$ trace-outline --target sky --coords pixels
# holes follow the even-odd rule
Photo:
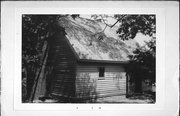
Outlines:
[[[138,42],[140,46],[141,46],[145,45],[145,41],[149,41],[151,38],[148,36],[146,36],[140,33],[138,33],[134,39]],[[107,18],[107,23],[113,25],[117,20],[111,17]],[[91,15],[87,14],[89,15],[83,15],[85,14],[81,15],[80,16],[80,17],[89,19],[93,19],[91,17]],[[110,15],[108,16],[112,16],[114,15]],[[117,23],[116,27],[118,25]]]

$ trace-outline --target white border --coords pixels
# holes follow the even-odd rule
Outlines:
[[[89,115],[96,114],[100,115],[100,112],[106,115],[129,115],[127,114],[134,115],[159,115],[168,116],[177,113],[178,109],[178,82],[179,70],[178,66],[179,62],[178,58],[179,54],[178,35],[179,32],[178,3],[174,2],[116,2],[109,1],[107,2],[40,2],[19,2],[8,2],[2,3],[2,8],[1,13],[2,18],[1,22],[2,30],[2,74],[2,115],[10,116],[15,115],[22,116],[27,115],[31,116],[32,115],[66,115],[69,111],[73,111],[73,115],[79,115],[79,113],[74,111],[81,111],[81,115]],[[21,67],[20,63],[21,53],[21,14],[26,14],[28,13],[45,14],[58,13],[56,14],[68,13],[91,14],[135,14],[139,13],[144,14],[152,13],[156,14],[157,18],[157,75],[157,100],[156,104],[22,104],[21,101],[20,80],[21,82]],[[88,111],[95,111],[93,112],[87,112]],[[78,106],[78,109],[75,108]],[[101,107],[101,109],[97,108]]]
[[[78,110],[88,110],[94,108],[97,110],[119,110],[119,109],[124,110],[140,110],[155,109],[159,109],[163,106],[164,100],[164,84],[165,70],[164,66],[165,62],[165,41],[163,40],[165,33],[165,23],[164,19],[165,19],[164,11],[165,10],[156,8],[157,9],[133,8],[126,8],[122,9],[116,8],[105,8],[107,9],[101,8],[67,8],[55,9],[57,8],[51,9],[45,8],[41,9],[37,8],[20,8],[16,9],[16,20],[15,18],[16,24],[16,29],[15,54],[16,52],[15,61],[15,69],[14,92],[14,102],[14,106],[15,110],[73,110],[77,108],[78,105]],[[21,20],[22,14],[155,14],[157,18],[157,49],[157,64],[156,70],[157,74],[157,85],[157,100],[155,104],[102,104],[65,104],[61,103],[57,104],[46,104],[42,103],[42,104],[37,103],[29,104],[21,103],[21,77],[21,69],[21,37],[22,33],[21,32]],[[98,109],[98,107],[101,107],[101,109]]]

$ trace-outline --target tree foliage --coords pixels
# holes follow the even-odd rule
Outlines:
[[[36,81],[35,78],[42,66],[45,53],[45,52],[47,48],[49,40],[50,42],[49,36],[53,35],[54,32],[58,30],[57,29],[58,27],[56,26],[57,20],[62,15],[22,15],[22,76],[23,74],[22,79],[23,101],[28,100],[31,95],[33,90],[32,91],[35,81]]]
[[[32,64],[37,65],[35,66],[40,66],[41,60],[40,62],[42,52],[42,48],[45,40],[46,42],[48,37],[52,32],[53,34],[53,26],[52,26],[56,19],[56,16],[52,16],[40,15],[37,16],[33,15],[23,15],[22,18],[22,47],[23,63]]]
[[[133,76],[139,76],[139,78],[142,77],[144,79],[149,79],[153,82],[151,83],[155,83],[155,73],[156,73],[155,69],[156,65],[155,66],[156,60],[156,54],[155,54],[156,52],[155,39],[153,39],[149,42],[147,42],[146,46],[145,46],[138,48],[134,51],[134,55],[131,55],[129,56],[131,60],[130,62],[130,66],[128,68],[128,72],[132,74],[133,73],[135,73],[137,74]],[[138,74],[135,72],[139,72],[139,74]]]
[[[114,15],[114,16],[118,21],[120,24],[118,29],[117,32],[122,40],[134,39],[136,37],[137,33],[141,33],[145,35],[150,37],[151,39],[150,41],[146,42],[145,46],[139,47],[135,50],[133,55],[129,55],[130,60],[130,64],[127,70],[130,75],[133,76],[136,82],[141,82],[142,79],[150,79],[152,83],[155,83],[155,76],[156,70],[155,72],[156,54],[156,36],[155,38],[156,32],[156,19],[155,15]],[[140,92],[141,87],[135,87],[139,89],[138,93],[139,92]],[[137,84],[141,84],[142,83],[136,83],[136,85],[140,86]]]
[[[42,16],[26,15],[22,15],[22,83],[23,97],[22,99],[24,103],[30,96],[30,94],[32,90],[32,88],[37,71],[40,67],[42,62],[43,46],[45,41],[46,40],[49,33],[48,33],[47,29],[49,26],[50,18],[46,16]]]
[[[61,17],[66,16],[68,15],[23,15],[22,18],[22,49],[23,61],[28,63],[32,63],[38,66],[40,63],[41,56],[40,56],[42,52],[42,48],[44,41],[48,41],[48,37],[52,35],[57,31],[59,27],[58,28],[57,22],[58,24],[57,20]],[[78,17],[80,15],[73,14],[75,15],[70,15],[74,18]]]
[[[118,36],[124,40],[126,40],[135,38],[135,37],[137,33],[141,33],[145,35],[152,36],[156,33],[156,27],[155,23],[156,25],[155,15],[114,15],[115,18],[119,21],[120,25],[117,31],[117,33],[120,35]]]

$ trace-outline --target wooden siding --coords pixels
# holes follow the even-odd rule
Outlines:
[[[125,72],[123,67],[114,65],[106,65],[105,68],[105,78],[100,80],[99,77],[98,67],[103,66],[101,65],[94,65],[87,66],[83,65],[79,65],[77,66],[76,85],[76,97],[80,98],[87,97],[99,97],[117,95],[122,95],[126,94],[126,77]]]
[[[126,78],[124,72],[106,72],[105,75],[105,80],[98,80],[97,85],[97,92],[99,95],[100,96],[112,95],[125,94],[126,92]]]
[[[55,35],[53,39],[54,39],[55,42],[53,42],[54,44],[52,49],[51,47],[51,52],[53,52],[55,58],[53,74],[54,74],[52,81],[51,91],[51,95],[53,96],[57,96],[57,97],[61,96],[66,97],[74,97],[75,93],[75,79],[76,71],[75,73],[76,67],[76,59],[74,54],[68,43],[68,41],[63,34],[60,33]]]
[[[97,72],[98,74],[98,67],[105,67],[105,72],[125,72],[124,68],[122,66],[112,65],[100,65],[96,64],[98,65],[77,65],[77,72]]]

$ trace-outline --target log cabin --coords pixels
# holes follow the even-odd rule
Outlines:
[[[56,32],[52,38],[53,42],[50,52],[53,57],[53,72],[49,80],[50,86],[50,94],[53,98],[58,99],[62,99],[62,98],[70,100],[66,102],[80,102],[80,100],[93,100],[98,98],[111,96],[118,95],[126,95],[128,91],[128,79],[126,73],[126,68],[129,60],[128,55],[133,54],[133,50],[138,46],[135,40],[128,40],[122,41],[116,33],[117,27],[110,28],[101,22],[84,18],[78,17],[74,19],[71,17],[63,17],[59,19],[58,25],[65,31],[60,31]]]

